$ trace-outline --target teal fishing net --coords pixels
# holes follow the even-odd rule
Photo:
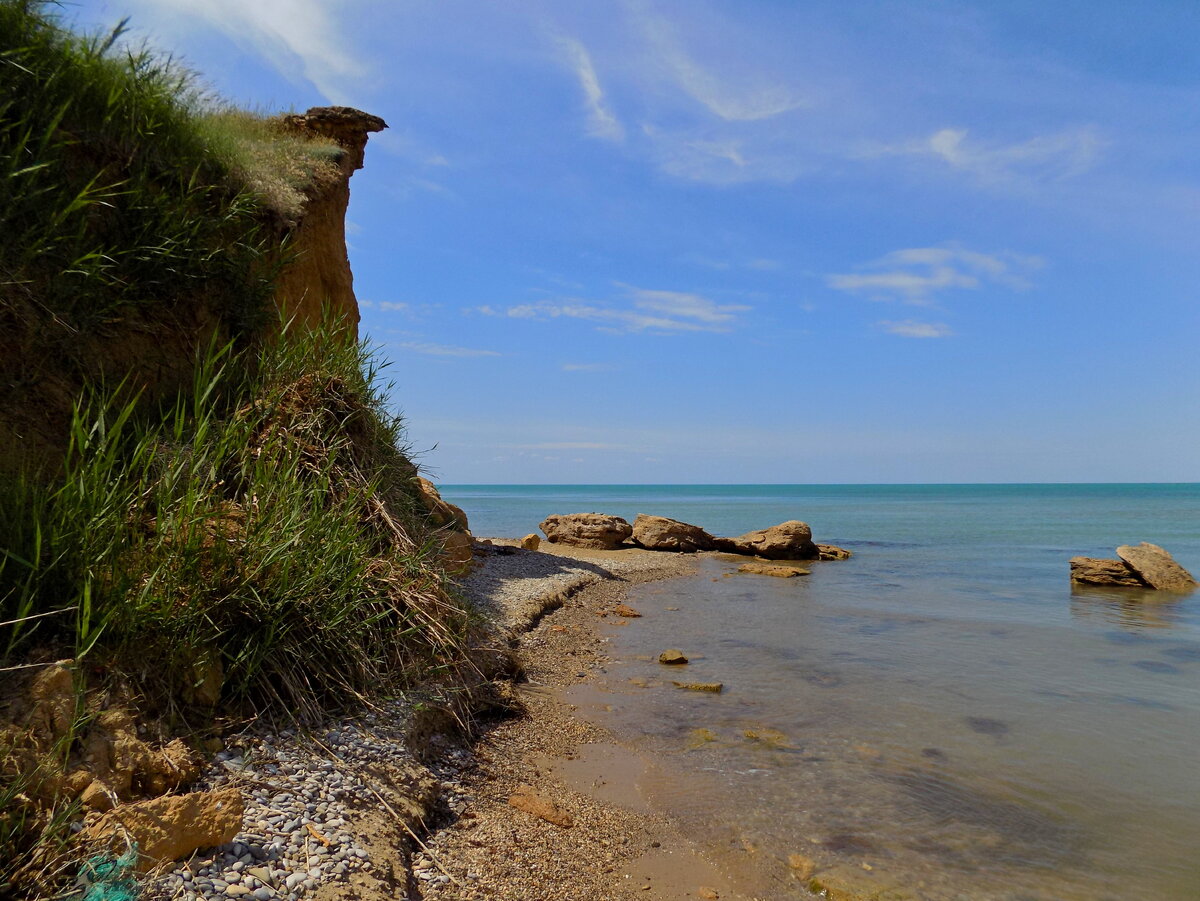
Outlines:
[[[77,884],[85,890],[80,901],[136,901],[139,894],[139,888],[134,872],[138,857],[136,844],[121,856],[99,855],[88,860],[82,867]]]

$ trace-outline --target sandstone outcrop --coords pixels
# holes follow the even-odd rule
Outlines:
[[[147,801],[118,806],[87,824],[84,833],[86,839],[98,841],[125,840],[136,842],[140,854],[138,870],[145,872],[164,862],[184,857],[199,849],[218,846],[232,841],[241,829],[244,805],[240,789],[232,787],[222,790],[161,797]]]
[[[627,521],[619,517],[594,513],[581,513],[564,515],[551,515],[539,525],[550,543],[559,543],[577,547],[614,550],[632,535],[633,529]]]
[[[651,550],[683,552],[694,552],[712,549],[714,545],[714,537],[700,527],[664,517],[642,514],[638,514],[633,525],[632,537],[635,543],[644,548]]]
[[[1070,559],[1070,579],[1075,584],[1103,587],[1142,588],[1148,587],[1122,560],[1078,556]]]
[[[315,107],[305,113],[285,116],[280,120],[283,128],[297,133],[317,135],[332,139],[342,148],[343,153],[337,161],[341,176],[315,185],[307,191],[307,203],[297,222],[290,224],[289,261],[276,280],[276,304],[284,317],[311,327],[319,326],[329,311],[342,320],[355,337],[360,316],[345,241],[345,216],[350,197],[349,180],[354,172],[363,167],[364,151],[369,134],[381,131],[388,126],[381,118],[347,107]]]
[[[817,559],[821,553],[812,539],[811,528],[805,523],[793,520],[766,529],[753,531],[734,538],[715,538],[715,549],[731,553],[757,556],[769,559]]]
[[[1181,592],[1194,590],[1197,586],[1197,582],[1188,571],[1176,562],[1170,553],[1161,547],[1147,542],[1143,542],[1136,546],[1123,545],[1116,549],[1117,556],[1148,585],[1158,590]]]
[[[433,483],[423,477],[416,477],[414,481],[417,489],[419,500],[428,512],[431,523],[437,528],[448,528],[464,532],[469,532],[469,526],[467,516],[462,509],[444,500]]]

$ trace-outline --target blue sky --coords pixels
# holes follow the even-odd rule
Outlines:
[[[353,178],[348,237],[365,333],[392,362],[393,397],[425,466],[443,483],[1190,481],[1200,480],[1200,305],[1200,4],[1190,0],[1123,2],[838,2],[613,0],[608,2],[409,0],[93,0],[67,10],[88,28],[130,17],[134,32],[183,57],[224,97],[268,111],[345,103],[384,117],[391,129],[370,139],[366,168]]]

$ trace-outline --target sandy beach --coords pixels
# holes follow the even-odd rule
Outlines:
[[[426,839],[427,851],[414,857],[414,870],[420,877],[422,899],[594,899],[598,898],[683,899],[742,899],[726,876],[708,863],[668,819],[650,809],[636,786],[648,763],[603,730],[576,716],[561,691],[569,686],[585,685],[605,666],[605,643],[598,629],[603,621],[637,623],[614,612],[631,584],[691,573],[694,558],[638,550],[596,551],[543,545],[546,551],[492,557],[464,583],[470,594],[516,629],[536,621],[531,630],[514,635],[527,680],[517,689],[526,714],[490,725],[467,754],[457,775],[469,800],[453,821]],[[548,601],[558,609],[540,618],[535,612]]]

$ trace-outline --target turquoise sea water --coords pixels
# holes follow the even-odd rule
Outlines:
[[[791,852],[816,861],[822,878],[870,892],[890,887],[916,898],[1063,899],[1200,899],[1200,598],[1070,588],[1066,561],[1073,555],[1113,556],[1115,545],[1148,541],[1167,547],[1184,566],[1200,574],[1200,485],[618,486],[444,486],[443,495],[466,509],[476,535],[523,536],[549,513],[606,512],[632,519],[639,511],[683,519],[717,534],[735,534],[794,518],[810,522],[816,539],[853,549],[850,561],[814,564],[812,576],[788,580],[730,575],[735,564],[709,558],[694,578],[637,587],[631,601],[647,615],[626,628],[611,628],[606,699],[592,706],[598,719],[669,765],[653,787],[659,803],[692,824],[712,854],[746,876],[760,897],[796,897],[785,862]],[[725,682],[722,695],[704,695],[673,689],[654,656],[665,647],[682,647],[691,659],[687,679]]]

